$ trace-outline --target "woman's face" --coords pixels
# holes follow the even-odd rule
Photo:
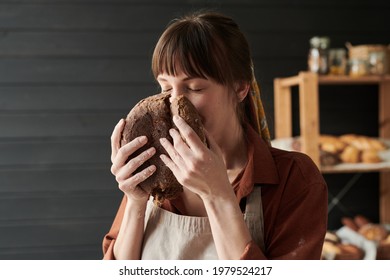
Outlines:
[[[214,138],[219,139],[223,138],[223,134],[231,128],[231,124],[237,120],[235,99],[227,86],[222,85],[210,79],[188,77],[187,75],[180,71],[176,76],[169,75],[165,73],[158,75],[157,80],[161,87],[162,92],[170,92],[173,99],[174,98],[183,95],[189,99],[196,108],[200,115],[203,123],[206,129]]]

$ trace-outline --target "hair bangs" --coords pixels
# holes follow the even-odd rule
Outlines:
[[[210,40],[198,26],[184,24],[172,29],[168,29],[160,38],[153,53],[152,64],[152,71],[155,78],[162,73],[175,76],[180,72],[182,72],[190,77],[211,78],[223,84],[223,75],[218,70],[218,59],[210,45]]]

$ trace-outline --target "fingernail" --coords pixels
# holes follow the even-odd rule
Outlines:
[[[165,158],[167,157],[163,154],[162,154],[159,156],[161,160],[165,163]]]
[[[141,136],[139,139],[140,142],[142,143],[146,143],[147,141],[147,137],[145,136]]]
[[[174,115],[173,118],[174,121],[179,121],[181,119],[178,115]]]

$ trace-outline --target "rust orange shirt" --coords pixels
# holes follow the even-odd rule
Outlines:
[[[248,150],[248,161],[246,167],[233,183],[233,187],[237,197],[240,200],[248,195],[252,190],[254,185],[260,185],[262,189],[262,198],[264,222],[264,233],[265,253],[255,243],[251,242],[247,245],[240,259],[320,259],[323,242],[327,227],[327,185],[318,169],[309,157],[301,153],[285,151],[270,147],[264,141],[251,127],[247,124]],[[114,259],[113,245],[118,234],[126,202],[124,198],[110,230],[103,240],[103,247],[104,259]],[[175,213],[185,215],[183,204],[180,197],[174,200],[164,202],[163,208]]]

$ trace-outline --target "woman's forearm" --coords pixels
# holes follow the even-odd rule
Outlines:
[[[219,259],[239,259],[243,253],[247,245],[252,239],[239,206],[233,193],[231,197],[216,197],[212,199],[207,199],[203,201],[208,215],[215,244]]]
[[[118,236],[114,245],[114,254],[116,259],[140,259],[141,253],[141,249],[144,231],[144,220],[146,208],[146,203],[139,204],[133,201],[128,200],[126,206],[125,212]]]

